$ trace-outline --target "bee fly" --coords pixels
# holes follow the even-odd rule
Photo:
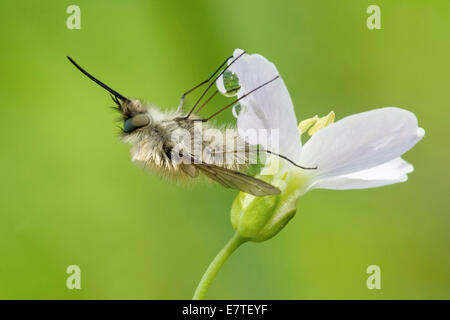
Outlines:
[[[243,141],[235,129],[226,129],[231,132],[224,141],[220,143],[203,134],[209,129],[219,129],[213,127],[209,121],[220,113],[234,105],[253,92],[260,89],[279,78],[278,76],[262,84],[216,112],[207,118],[201,118],[196,114],[218,93],[217,89],[200,107],[199,104],[216,81],[244,52],[237,57],[219,73],[231,57],[227,58],[223,64],[206,80],[182,94],[178,109],[173,112],[164,112],[155,107],[147,107],[141,100],[128,98],[119,93],[94,77],[77,64],[73,59],[67,57],[71,63],[89,78],[109,92],[123,118],[123,131],[121,140],[132,145],[131,153],[132,161],[162,176],[180,181],[198,177],[200,172],[215,181],[228,188],[236,189],[257,196],[279,194],[280,190],[273,185],[248,175],[241,172],[248,161],[248,154],[251,149],[250,145]],[[188,113],[182,111],[185,96],[208,83],[209,85]],[[245,150],[242,161],[233,161],[233,163],[217,161],[217,154],[238,153],[235,145],[242,146]],[[188,133],[185,139],[178,143],[173,140],[174,134],[178,129]],[[213,150],[208,156],[197,157],[195,153],[189,151],[197,148]],[[316,169],[302,167],[283,156],[267,150],[261,150],[280,157],[303,169]],[[233,146],[231,151],[227,149],[226,145]],[[201,137],[196,142],[196,134]],[[181,157],[184,161],[179,161]]]

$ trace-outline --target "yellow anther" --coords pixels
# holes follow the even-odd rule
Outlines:
[[[306,132],[311,126],[315,124],[317,120],[319,120],[318,114],[312,118],[307,119],[300,122],[298,126],[302,134]]]
[[[335,118],[335,114],[332,110],[327,116],[320,118],[318,118],[317,114],[315,117],[301,121],[299,125],[299,129],[300,129],[302,134],[308,130],[309,128],[308,134],[311,136],[318,131],[323,128],[334,122]]]

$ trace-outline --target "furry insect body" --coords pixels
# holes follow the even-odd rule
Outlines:
[[[217,166],[233,170],[243,170],[248,162],[248,152],[251,148],[242,140],[236,130],[228,128],[225,141],[218,141],[206,133],[213,128],[220,131],[224,128],[217,128],[208,123],[200,122],[201,118],[194,114],[187,118],[184,112],[163,112],[155,106],[146,107],[140,100],[131,100],[118,106],[119,110],[123,110],[124,120],[144,114],[149,120],[147,125],[129,132],[122,132],[121,140],[132,145],[131,152],[132,161],[140,166],[166,178],[184,182],[199,175],[199,166],[206,165]],[[224,159],[216,155],[225,153],[227,146],[243,146],[248,151],[240,154],[240,161],[219,161]],[[174,141],[177,131],[187,133],[178,137],[182,140]],[[174,147],[178,153],[174,155]],[[201,138],[196,140],[195,136]]]

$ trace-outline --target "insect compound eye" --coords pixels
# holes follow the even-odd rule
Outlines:
[[[141,114],[139,114],[135,116],[124,121],[124,132],[129,133],[141,127],[143,127],[149,124],[150,120],[148,116]]]

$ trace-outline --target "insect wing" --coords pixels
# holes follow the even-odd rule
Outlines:
[[[207,176],[212,179],[218,182],[227,188],[231,188],[239,190],[257,196],[264,196],[269,195],[280,194],[280,190],[274,186],[266,182],[248,175],[244,174],[240,172],[213,165],[203,163],[195,166]]]

